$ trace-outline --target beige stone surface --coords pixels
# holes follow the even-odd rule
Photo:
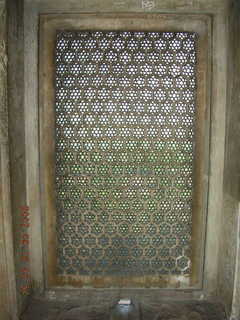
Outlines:
[[[239,305],[240,297],[240,272],[238,263],[239,255],[239,218],[240,182],[239,178],[240,166],[240,101],[240,39],[239,35],[240,31],[240,5],[239,1],[232,1],[232,4],[228,19],[229,26],[228,33],[229,38],[228,47],[228,76],[227,99],[226,128],[226,143],[224,171],[223,198],[223,204],[222,227],[220,241],[219,268],[218,281],[218,292],[222,300],[225,304],[229,313],[232,313],[232,319],[239,319],[240,315],[240,309]]]
[[[225,10],[228,5],[229,1],[227,0],[212,0],[208,1],[204,0],[171,0],[173,1],[165,0],[105,0],[101,1],[95,0],[87,0],[79,1],[71,0],[67,1],[61,0],[26,0],[26,3],[31,3],[32,5],[36,5],[40,8],[48,8],[48,10],[52,10],[56,11],[56,2],[58,6],[57,10],[61,11],[66,9],[71,10],[85,10],[98,12],[101,11],[107,12],[112,11],[123,11],[127,12],[131,11],[135,12],[148,11],[157,12],[158,10],[179,11],[201,11],[205,12],[214,11],[214,12],[218,11]]]

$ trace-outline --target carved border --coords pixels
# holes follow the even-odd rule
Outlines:
[[[204,15],[156,14],[117,14],[113,13],[97,14],[83,13],[79,14],[50,15],[46,14],[40,15],[40,50],[39,60],[40,64],[39,93],[40,139],[41,200],[43,207],[44,220],[43,237],[45,241],[45,267],[47,287],[70,285],[77,288],[89,286],[97,288],[102,287],[125,287],[142,288],[149,287],[171,289],[203,289],[203,271],[205,235],[207,204],[209,152],[208,148],[209,140],[209,94],[208,87],[210,40],[210,18]],[[190,277],[135,277],[127,278],[95,277],[91,278],[78,276],[57,276],[56,271],[56,253],[57,249],[56,236],[56,213],[54,173],[54,92],[53,80],[54,74],[54,41],[56,31],[64,28],[81,29],[114,30],[125,28],[129,30],[156,30],[193,31],[198,33],[198,55],[197,78],[198,85],[197,98],[196,144],[195,149],[196,160],[194,178],[194,189],[192,239],[192,273]]]
[[[208,208],[208,217],[206,223],[206,237],[203,279],[203,291],[192,291],[193,297],[215,296],[217,288],[217,279],[218,257],[220,248],[219,241],[221,234],[221,225],[220,220],[222,212],[224,150],[226,98],[226,77],[227,45],[223,46],[227,41],[226,17],[228,5],[228,1],[224,1],[221,6],[217,5],[215,0],[211,3],[207,0],[190,3],[186,0],[173,4],[165,1],[155,0],[156,6],[151,12],[157,13],[206,14],[211,20],[211,36],[209,57],[210,71],[207,77],[208,97],[208,103],[211,107],[210,116],[211,120],[210,125],[209,147],[210,169],[209,181],[205,183],[209,185]],[[126,7],[126,0],[106,1],[92,0],[90,2],[73,0],[69,1],[61,0],[25,0],[25,47],[24,60],[26,64],[25,77],[26,77],[25,96],[26,121],[25,126],[26,133],[27,161],[26,167],[28,179],[28,197],[32,214],[36,218],[31,222],[32,246],[35,250],[31,251],[31,258],[34,262],[31,271],[34,279],[38,279],[42,290],[52,293],[56,292],[49,289],[45,282],[46,274],[43,270],[42,258],[42,248],[45,247],[45,242],[40,232],[44,225],[43,209],[40,200],[39,145],[38,84],[38,76],[39,14],[99,12],[98,13],[114,12],[118,13],[126,11],[130,13],[146,12],[141,6],[141,1],[129,1]],[[183,297],[186,291],[180,291]],[[176,298],[176,290],[173,294]],[[165,290],[160,293],[164,294]]]

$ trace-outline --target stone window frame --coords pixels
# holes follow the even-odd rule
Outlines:
[[[63,286],[65,284],[80,287],[88,283],[86,277],[61,277],[56,275],[54,268],[56,264],[56,236],[55,232],[56,214],[54,195],[54,140],[48,137],[54,137],[54,76],[54,40],[57,29],[88,29],[92,30],[109,29],[121,29],[151,31],[189,31],[198,33],[197,50],[197,84],[196,141],[194,183],[193,221],[192,258],[192,275],[189,283],[183,278],[171,276],[169,288],[191,289],[202,289],[203,283],[203,273],[207,207],[209,156],[209,137],[210,115],[209,99],[210,91],[209,85],[210,73],[211,39],[211,19],[208,15],[146,14],[120,13],[116,14],[110,13],[93,14],[82,13],[80,14],[41,14],[40,19],[40,73],[39,80],[40,88],[39,92],[40,128],[40,171],[42,212],[44,221],[43,226],[44,251],[47,257],[44,263],[47,287]],[[116,284],[121,287],[128,286],[133,287],[146,286],[140,279],[131,279],[131,281],[125,279]],[[96,277],[91,284],[95,287],[104,287],[108,285],[106,279]],[[151,282],[153,287],[166,288],[165,282],[152,277],[146,280]]]

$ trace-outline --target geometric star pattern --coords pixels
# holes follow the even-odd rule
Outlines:
[[[191,273],[191,239],[194,143],[196,81],[196,34],[191,32],[73,31],[62,31],[57,33],[56,46],[56,170],[56,186],[58,255],[58,273],[62,275],[139,275],[148,274],[167,275],[185,275]]]

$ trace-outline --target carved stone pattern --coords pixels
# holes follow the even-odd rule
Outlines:
[[[186,275],[190,274],[190,255],[192,208],[192,179],[194,151],[194,130],[196,85],[195,76],[196,54],[196,37],[195,33],[123,32],[83,32],[63,32],[58,34],[56,50],[56,175],[58,247],[58,269],[60,274],[101,275],[135,275],[150,274],[165,275],[169,274]]]

